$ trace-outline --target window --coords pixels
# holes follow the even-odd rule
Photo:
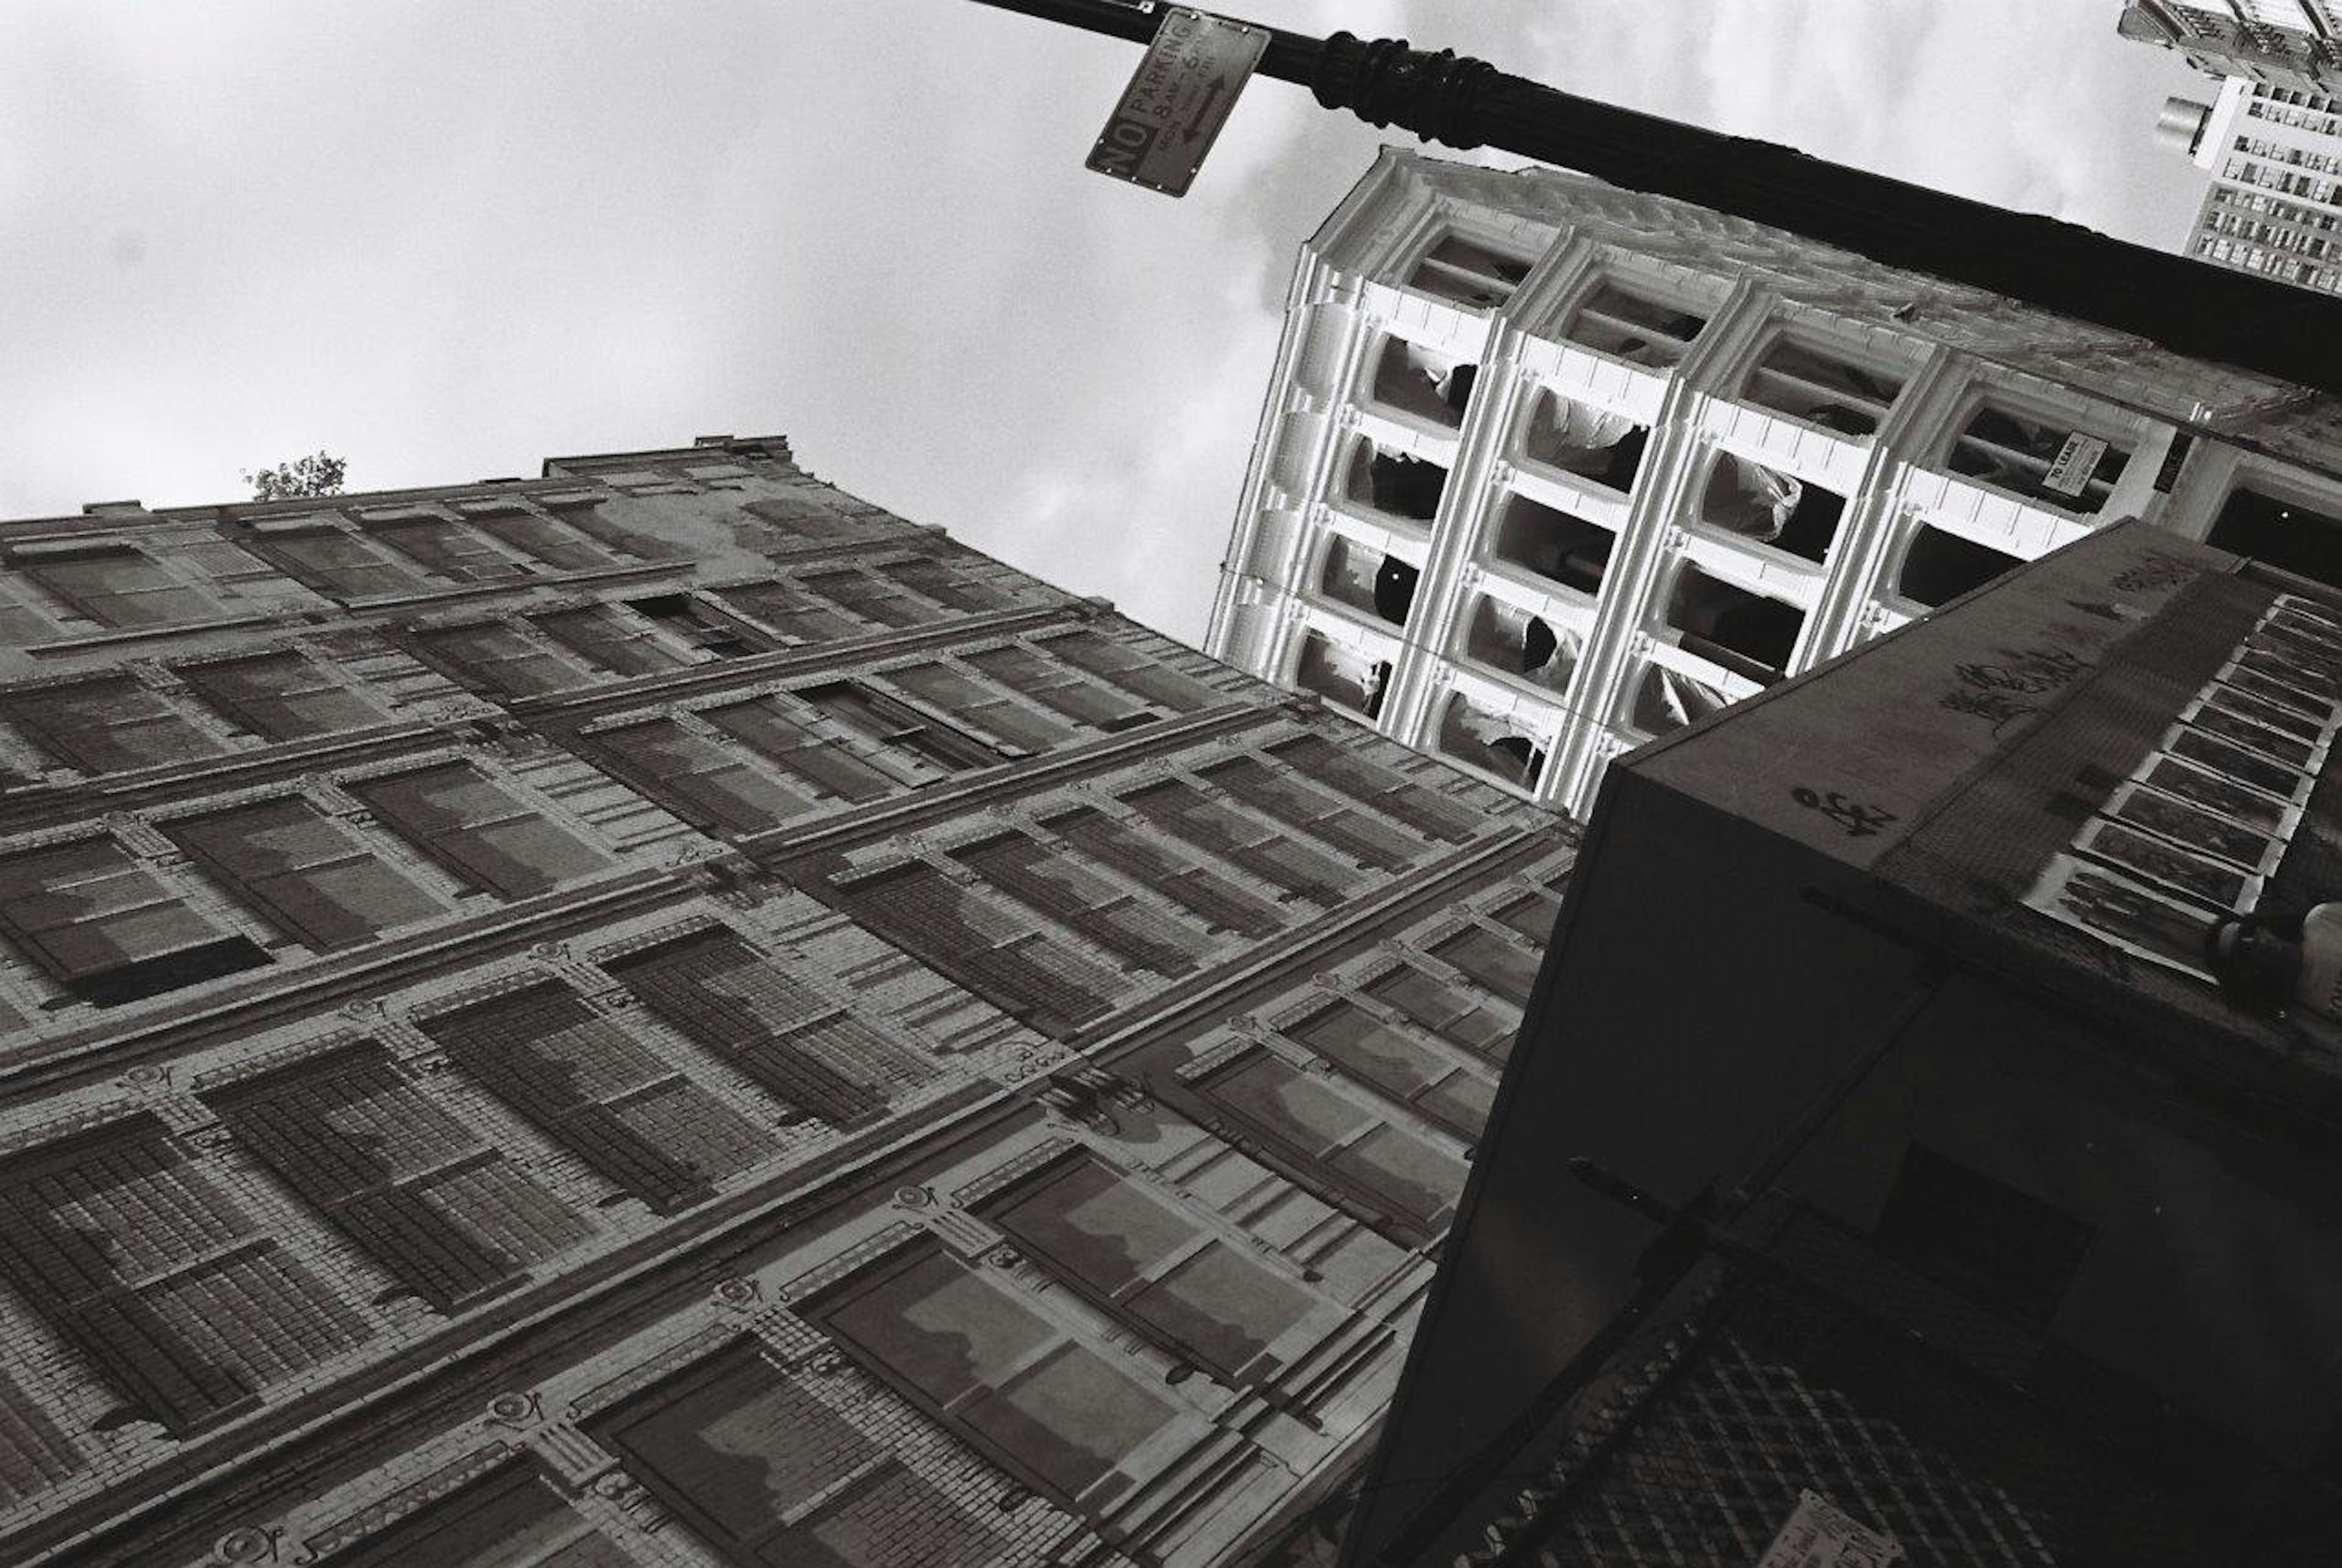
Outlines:
[[[1266,750],[1289,767],[1316,783],[1448,844],[1467,842],[1474,836],[1480,816],[1471,806],[1320,735],[1306,734],[1272,744]]]
[[[1525,1004],[1538,971],[1540,954],[1486,928],[1472,925],[1429,948],[1431,954],[1464,974],[1486,992],[1517,1005]]]
[[[635,1568],[637,1560],[621,1551],[565,1502],[528,1463],[505,1465],[411,1513],[399,1516],[396,1523],[328,1558],[330,1568],[411,1568],[426,1563],[435,1568]]]
[[[1392,826],[1316,791],[1293,774],[1246,755],[1214,764],[1197,770],[1201,778],[1294,832],[1330,846],[1342,854],[1383,870],[1396,872],[1409,868],[1422,851],[1421,844]]]
[[[607,868],[605,854],[515,798],[508,791],[462,762],[451,763],[352,784],[346,788],[400,837],[460,881],[506,898],[525,898]]]
[[[1656,664],[1646,664],[1626,701],[1626,722],[1646,736],[1663,736],[1729,704],[1729,699],[1718,689]]]
[[[1072,738],[1073,731],[1056,717],[1010,699],[998,686],[952,664],[936,662],[887,669],[880,672],[886,681],[940,711],[951,714],[957,722],[1022,750],[1042,753]]]
[[[1478,665],[1559,694],[1569,689],[1582,648],[1581,641],[1574,632],[1556,633],[1546,619],[1490,594],[1476,594],[1462,629],[1464,654]]]
[[[1756,594],[1686,563],[1676,578],[1665,615],[1666,623],[1676,629],[1678,645],[1747,678],[1767,684],[1779,679],[1787,668],[1805,623],[1805,613],[1791,604]]]
[[[1467,1174],[1463,1160],[1388,1119],[1386,1113],[1341,1093],[1265,1050],[1240,1054],[1197,1084],[1202,1094],[1300,1169],[1327,1174],[1385,1220],[1396,1220],[1416,1237],[1436,1236],[1446,1229]]]
[[[299,798],[279,797],[162,824],[163,831],[200,865],[252,903],[285,934],[318,951],[333,951],[371,941],[385,931],[445,912],[443,904],[355,838],[345,827]]]
[[[2325,511],[2248,486],[2239,486],[2227,498],[2207,540],[2216,547],[2259,559],[2273,566],[2331,584],[2342,585],[2342,513],[2329,507]]]
[[[1208,944],[1179,924],[1135,896],[1021,833],[1003,833],[952,851],[953,857],[1011,898],[1138,967],[1168,978],[1193,973]]]
[[[522,1282],[529,1268],[585,1237],[586,1223],[482,1139],[410,1084],[379,1046],[363,1044],[295,1063],[204,1095],[225,1126],[295,1192],[369,1253],[404,1287],[443,1313],[458,1311]]]
[[[1002,760],[999,754],[941,723],[855,682],[838,681],[792,690],[790,699],[811,706],[825,717],[888,752],[915,761],[914,779],[929,769],[947,773],[994,765]]]
[[[365,696],[337,681],[300,653],[284,652],[177,666],[174,672],[207,703],[239,726],[271,740],[290,741],[366,727],[387,722],[388,715]]]
[[[1017,608],[1018,596],[979,576],[961,564],[924,558],[881,563],[876,569],[880,574],[899,586],[955,610],[971,614],[992,613]]]
[[[363,529],[442,579],[462,584],[495,582],[530,575],[529,567],[501,552],[463,525],[438,517],[363,518]]]
[[[1176,855],[1116,818],[1087,806],[1046,820],[1043,825],[1084,854],[1116,870],[1188,911],[1212,927],[1255,937],[1274,934],[1284,924],[1275,910],[1216,874],[1181,862]]]
[[[175,707],[168,698],[126,676],[84,680],[0,694],[0,714],[53,761],[92,775],[169,764],[182,764],[219,754],[225,748]]]
[[[103,1007],[138,1000],[274,962],[264,949],[186,904],[110,838],[95,836],[0,856],[0,928],[36,965],[76,998]]]
[[[85,1469],[85,1461],[76,1446],[43,1407],[15,1379],[0,1372],[0,1506],[16,1507],[56,1487]]]
[[[959,654],[962,662],[1028,700],[1087,727],[1107,730],[1122,728],[1141,710],[1129,695],[1110,688],[1062,663],[1048,651],[1054,644],[1013,644]]]
[[[49,641],[57,634],[47,615],[32,608],[22,600],[21,592],[6,582],[5,573],[0,571],[0,644],[18,648],[30,648]],[[14,565],[12,562],[0,559],[0,567]]]
[[[1567,340],[1628,363],[1656,367],[1672,365],[1682,358],[1706,325],[1705,317],[1641,288],[1609,280],[1599,283],[1573,313],[1561,335]]]
[[[582,664],[547,647],[513,625],[495,621],[465,625],[417,629],[413,635],[435,662],[467,684],[484,684],[505,698],[519,698],[568,690],[593,684],[595,677]]]
[[[14,565],[89,619],[109,628],[137,629],[200,620],[220,614],[220,606],[201,590],[180,582],[137,549],[127,545],[95,545],[36,554],[21,547],[13,557]]]
[[[974,1568],[1011,1556],[1007,1543],[923,1480],[833,1409],[791,1382],[745,1341],[668,1379],[589,1424],[592,1436],[624,1458],[628,1472],[731,1562],[768,1568]]]
[[[1874,1237],[1881,1248],[1971,1298],[2032,1322],[2046,1323],[2054,1317],[2095,1231],[2093,1227],[2042,1201],[1920,1144],[1908,1147]]]
[[[596,752],[616,772],[696,823],[735,832],[758,832],[816,810],[813,793],[791,787],[735,754],[721,744],[671,719],[658,718],[597,731],[592,737]]]
[[[1478,1136],[1493,1101],[1493,1085],[1409,1034],[1345,998],[1336,1001],[1302,1020],[1280,1026],[1280,1032],[1338,1068],[1346,1075],[1411,1108],[1469,1143]]]
[[[1507,493],[1496,509],[1490,538],[1491,553],[1497,561],[1526,571],[1589,597],[1599,594],[1616,539],[1609,528],[1558,510],[1521,494]]]
[[[1370,719],[1378,715],[1391,676],[1391,664],[1336,643],[1316,630],[1304,630],[1298,642],[1292,680],[1295,688],[1320,695],[1335,704]]]
[[[1536,787],[1547,753],[1542,736],[1534,736],[1517,717],[1490,713],[1459,692],[1451,695],[1442,714],[1436,742],[1439,753],[1500,780],[1529,790]]]
[[[1907,548],[1895,587],[1899,594],[1932,609],[1992,581],[2024,563],[2017,557],[1939,529],[1924,525],[1916,532]]]
[[[730,931],[708,929],[607,963],[604,966],[663,1022],[803,1113],[845,1127],[876,1118],[889,1100],[934,1080],[938,1072],[926,1061],[793,979]]]
[[[424,1021],[421,1026],[465,1073],[613,1184],[664,1214],[703,1200],[723,1181],[758,1164],[776,1150],[771,1138],[556,982],[528,987]]]
[[[1371,385],[1371,398],[1382,405],[1448,428],[1459,427],[1476,378],[1476,366],[1396,336],[1387,337],[1376,360]]]
[[[1431,246],[1408,275],[1406,285],[1476,308],[1485,308],[1503,304],[1531,270],[1533,261],[1506,254],[1451,234]]]
[[[1577,403],[1547,389],[1536,394],[1522,436],[1521,454],[1527,460],[1592,480],[1622,495],[1631,491],[1647,446],[1649,426],[1593,404]]]
[[[666,630],[685,644],[726,657],[742,656],[764,650],[743,632],[742,628],[687,593],[654,595],[627,601],[627,608]]]
[[[515,510],[471,514],[470,522],[482,532],[559,571],[589,571],[606,569],[620,563],[607,549],[561,522],[531,511]]]
[[[693,661],[661,639],[652,627],[616,605],[599,604],[534,615],[528,620],[538,631],[600,671],[626,677],[687,667]]]
[[[1167,1393],[1125,1371],[1126,1357],[1103,1355],[1042,1314],[996,1269],[966,1263],[933,1245],[905,1247],[852,1278],[810,1308],[839,1346],[907,1400],[935,1414],[992,1462],[1066,1508],[1094,1518],[1212,1430]]]
[[[841,567],[824,571],[801,573],[796,580],[800,587],[868,624],[893,628],[906,628],[923,624],[936,619],[929,607],[905,597],[896,587],[857,567]]]
[[[1531,893],[1493,912],[1491,916],[1527,939],[1540,953],[1545,950],[1552,938],[1558,917],[1558,900],[1541,893]]]
[[[2130,447],[2074,428],[2072,423],[1987,399],[1969,414],[1953,442],[1946,464],[1952,471],[2018,496],[2071,513],[2087,515],[2102,508],[2128,463]]]
[[[864,635],[870,628],[861,618],[832,608],[788,582],[776,581],[712,590],[712,595],[728,608],[794,643],[816,643]]]
[[[1065,1159],[983,1203],[981,1213],[1051,1273],[1066,1279],[1106,1313],[1232,1386],[1265,1383],[1339,1326],[1342,1314],[1245,1253],[1228,1244],[1145,1185],[1090,1155]]]
[[[1349,504],[1388,516],[1428,524],[1435,519],[1449,471],[1436,464],[1404,454],[1382,452],[1369,441],[1359,441],[1346,483],[1345,497]]]
[[[1769,545],[1818,564],[1825,562],[1837,532],[1846,504],[1842,495],[1733,453],[1717,453],[1700,502],[1699,521],[1740,537]]]
[[[1122,795],[1122,802],[1166,834],[1240,867],[1262,888],[1274,887],[1326,909],[1338,907],[1362,880],[1357,871],[1293,838],[1278,828],[1210,797],[1181,780],[1167,780]]]
[[[266,526],[249,542],[255,552],[277,564],[297,580],[327,595],[345,601],[428,593],[434,585],[410,565],[387,554],[375,543],[332,525],[321,524]]]
[[[160,1121],[142,1114],[13,1156],[0,1165],[0,1275],[120,1393],[138,1418],[157,1423],[174,1436],[185,1438],[257,1408],[261,1392],[364,1342],[368,1332],[353,1312],[190,1163]]]
[[[1082,1025],[1107,1013],[1132,986],[1129,977],[1083,954],[1049,934],[1035,930],[974,890],[963,888],[933,866],[914,860],[875,874],[833,884],[848,913],[899,948],[1008,1014],[1055,1037],[1074,1033]]]
[[[1174,712],[1195,712],[1222,700],[1212,687],[1120,641],[1086,631],[1054,636],[1038,645],[1050,656],[1066,662],[1137,697]]]
[[[1488,1061],[1502,1062],[1519,1027],[1516,1013],[1489,1004],[1489,999],[1409,966],[1401,966],[1358,987],[1361,993],[1392,1007],[1439,1036]]]
[[[789,775],[805,781],[820,796],[858,802],[879,798],[902,788],[902,782],[866,761],[847,744],[821,736],[777,698],[761,697],[699,711],[698,715]]]
[[[1336,534],[1328,542],[1319,588],[1327,598],[1375,615],[1394,625],[1405,626],[1419,578],[1419,568],[1404,560]]]
[[[1854,361],[1841,354],[1789,334],[1777,335],[1750,370],[1739,394],[1749,403],[1847,435],[1864,436],[1875,432],[1901,392],[1903,382],[1901,375]]]

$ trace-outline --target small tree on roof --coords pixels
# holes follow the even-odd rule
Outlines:
[[[240,477],[254,487],[254,500],[265,501],[342,494],[346,470],[346,460],[321,451],[260,472],[243,471]]]

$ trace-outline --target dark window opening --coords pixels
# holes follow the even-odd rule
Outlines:
[[[2023,564],[2017,557],[1933,527],[1922,527],[1907,546],[1896,590],[1901,594],[1932,609],[1991,581]]]
[[[1556,692],[1567,688],[1580,650],[1576,639],[1557,634],[1546,622],[1521,608],[1485,595],[1476,602],[1465,629],[1465,653],[1475,662],[1509,675],[1519,675]]]
[[[1376,574],[1373,591],[1375,610],[1381,618],[1397,626],[1406,624],[1420,575],[1417,567],[1394,556],[1385,555]]]
[[[853,682],[835,682],[789,691],[789,698],[807,704],[864,739],[946,772],[990,766],[1001,761],[1000,754],[905,704]]]
[[[1825,562],[1844,514],[1844,496],[1744,457],[1729,453],[1718,454],[1700,503],[1701,521],[1756,542],[1766,543],[1817,564]]]
[[[682,593],[626,601],[629,606],[694,645],[727,657],[741,656],[759,651],[738,626],[724,619]]]
[[[106,836],[56,844],[0,858],[0,928],[27,957],[74,997],[101,1007],[133,1002],[275,962],[263,948],[178,899],[151,871]]]
[[[1386,662],[1370,662],[1366,655],[1336,644],[1318,633],[1309,631],[1302,638],[1295,678],[1296,685],[1354,712],[1372,718],[1379,709],[1390,668]]]
[[[1431,351],[1401,337],[1389,337],[1377,361],[1370,394],[1377,404],[1452,428],[1459,426],[1476,376],[1476,366]]]
[[[2067,423],[2013,412],[1987,404],[1975,411],[1956,439],[1947,462],[1950,470],[2022,497],[2075,513],[2094,513],[2104,504],[2128,462],[2129,449],[2074,429]]]
[[[1649,428],[1620,414],[1546,391],[1535,399],[1522,441],[1522,453],[1527,459],[1592,479],[1621,494],[1631,491],[1647,446]]]
[[[1433,463],[1404,454],[1382,453],[1368,443],[1362,443],[1353,464],[1346,486],[1346,497],[1353,504],[1363,504],[1387,514],[1428,524],[1436,517],[1448,471]]]
[[[1337,536],[1329,542],[1319,585],[1326,595],[1334,601],[1369,613],[1392,624],[1405,625],[1419,578],[1418,569],[1405,561]]]
[[[1519,731],[1516,721],[1485,713],[1460,694],[1450,700],[1438,734],[1442,752],[1495,776],[1528,788],[1536,787],[1545,759],[1545,748]]]
[[[1902,390],[1902,378],[1808,346],[1792,338],[1777,338],[1751,370],[1741,395],[1749,403],[1849,435],[1867,435],[1876,430]]]
[[[1747,591],[1688,564],[1683,569],[1671,595],[1666,621],[1679,632],[1679,645],[1751,679],[1770,684],[1784,674],[1805,620],[1804,612],[1791,604]]]
[[[2033,1322],[2046,1323],[2054,1317],[2096,1228],[2033,1196],[1919,1144],[1909,1146],[1874,1237],[1880,1248],[1976,1301]]]
[[[1627,722],[1638,731],[1656,737],[1665,735],[1727,705],[1730,700],[1719,690],[1660,665],[1647,665],[1628,701]]]
[[[1410,275],[1407,285],[1477,308],[1494,306],[1509,298],[1515,287],[1526,277],[1534,264],[1451,235],[1432,246]]]
[[[1681,359],[1706,325],[1706,318],[1664,300],[1614,283],[1603,283],[1584,299],[1562,334],[1567,340],[1633,364],[1653,366],[1672,365]]]
[[[1492,550],[1498,559],[1591,596],[1599,593],[1616,538],[1609,529],[1516,494],[1508,496],[1497,514]]]
[[[2207,538],[2210,544],[2330,584],[2342,585],[2342,517],[2247,488],[2238,488],[2227,498]]]

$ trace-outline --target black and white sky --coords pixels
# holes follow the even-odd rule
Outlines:
[[[237,499],[237,472],[323,447],[346,455],[355,489],[532,474],[544,455],[679,444],[704,433],[785,433],[823,477],[1192,642],[1200,638],[1272,360],[1296,248],[1371,161],[1378,134],[1275,81],[1252,85],[1190,195],[1176,202],[1084,172],[1081,162],[1137,58],[1137,48],[952,0],[0,0],[0,516],[69,514],[94,499],[183,504]],[[2116,0],[1231,0],[1227,12],[1295,29],[1410,36],[1569,88],[2171,248],[2184,237],[2204,176],[2149,135],[2164,96],[2217,91],[2172,55],[2115,37]]]

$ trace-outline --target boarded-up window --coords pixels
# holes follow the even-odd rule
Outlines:
[[[1167,846],[1153,841],[1147,834],[1096,808],[1083,807],[1046,821],[1043,825],[1090,857],[1148,886],[1215,927],[1257,938],[1281,930],[1284,923],[1275,909],[1215,873],[1184,862]]]
[[[509,791],[462,762],[450,763],[348,784],[349,792],[401,837],[461,881],[508,898],[526,898],[607,868],[608,858],[599,850],[515,797]]]
[[[794,642],[810,643],[864,636],[872,626],[858,616],[832,606],[788,583],[778,581],[714,589],[712,596],[756,623]]]
[[[1467,1169],[1459,1158],[1408,1130],[1388,1123],[1386,1114],[1342,1094],[1266,1051],[1253,1051],[1235,1059],[1198,1085],[1206,1094],[1287,1159],[1333,1174],[1336,1184],[1371,1202],[1377,1211],[1425,1236],[1444,1231],[1464,1183]]]
[[[1358,871],[1295,840],[1280,827],[1206,795],[1184,781],[1171,780],[1137,790],[1121,797],[1124,803],[1166,834],[1239,866],[1256,879],[1256,886],[1275,887],[1326,908],[1337,907],[1361,880]]]
[[[514,511],[475,516],[469,520],[476,529],[559,571],[597,571],[617,564],[617,559],[608,550],[562,522],[532,512]]]
[[[261,1392],[363,1342],[368,1332],[352,1311],[185,1159],[159,1121],[142,1115],[12,1157],[0,1166],[0,1275],[143,1416],[183,1438],[256,1407]]]
[[[692,820],[722,830],[755,833],[798,817],[816,808],[813,792],[786,785],[712,739],[661,717],[616,727],[595,734],[596,748],[615,770]]]
[[[412,566],[370,541],[336,527],[324,526],[273,532],[250,541],[255,551],[274,561],[299,581],[322,593],[345,601],[428,592],[435,585]]]
[[[206,702],[244,728],[273,740],[296,740],[383,724],[388,715],[364,694],[339,682],[298,652],[277,652],[235,659],[179,666],[175,673]]]
[[[954,857],[1012,898],[1139,967],[1166,977],[1192,973],[1209,944],[1198,935],[1127,892],[1022,834],[1005,833],[952,851]]]
[[[517,628],[499,622],[422,629],[414,634],[425,648],[446,669],[467,682],[476,682],[506,697],[524,697],[567,690],[592,684],[596,677],[582,664],[546,646]]]
[[[693,660],[664,641],[651,625],[617,606],[600,604],[532,616],[531,623],[542,633],[602,671],[626,676],[657,673],[687,666]]]
[[[1063,1160],[985,1204],[984,1214],[1052,1272],[1066,1279],[1103,1310],[1138,1333],[1232,1384],[1265,1383],[1321,1342],[1340,1324],[1342,1313],[1253,1257],[1235,1248],[1145,1185],[1093,1157]]]
[[[1350,857],[1390,872],[1407,869],[1423,849],[1423,842],[1308,786],[1296,777],[1249,756],[1233,758],[1199,770],[1201,777],[1269,817]]]
[[[885,670],[882,677],[913,696],[953,715],[956,722],[1027,751],[1046,751],[1071,737],[1073,731],[1056,717],[1016,701],[992,684],[952,664],[938,662]]]
[[[510,557],[463,524],[438,518],[369,519],[363,524],[366,531],[438,576],[455,583],[485,583],[530,575],[529,566]]]
[[[297,798],[281,797],[169,822],[162,827],[198,864],[244,896],[285,934],[318,950],[333,950],[365,943],[386,930],[444,912],[445,905],[356,839],[344,826]]]
[[[1126,694],[1026,644],[1012,644],[960,654],[963,662],[1020,695],[1086,726],[1107,730],[1122,729],[1145,714],[1141,704]]]
[[[1401,966],[1360,986],[1361,992],[1392,1006],[1441,1037],[1490,1061],[1502,1061],[1518,1028],[1516,1014],[1490,1003],[1481,994],[1450,984],[1410,966]]]
[[[794,1107],[837,1125],[857,1124],[880,1116],[890,1098],[932,1080],[938,1073],[929,1063],[795,980],[729,931],[712,928],[610,962],[605,966],[662,1020]]]
[[[796,580],[803,589],[853,615],[873,624],[896,628],[912,627],[936,619],[932,607],[903,594],[896,586],[874,576],[856,566],[800,574]]]
[[[1536,975],[1541,954],[1495,932],[1476,925],[1445,940],[1428,950],[1436,957],[1458,969],[1490,993],[1517,1005],[1525,1003]]]
[[[205,1095],[227,1127],[289,1186],[376,1260],[401,1284],[443,1313],[455,1312],[520,1282],[532,1265],[562,1251],[588,1233],[582,1220],[405,1078],[379,1047],[361,1045],[295,1063]]]
[[[219,754],[224,748],[177,710],[168,698],[124,675],[0,694],[0,714],[55,762],[94,774],[190,761]]]
[[[793,1383],[745,1342],[667,1379],[590,1425],[592,1436],[624,1457],[627,1472],[732,1562],[768,1568],[986,1568],[1009,1557],[1008,1543],[809,1393]]]
[[[1016,607],[1018,598],[994,583],[978,577],[959,564],[923,558],[883,563],[876,570],[897,584],[949,608],[971,614],[991,613]]]
[[[925,767],[947,773],[992,765],[1003,760],[997,753],[946,724],[856,683],[840,681],[796,689],[789,694],[792,700],[809,704],[826,717],[875,745]]]
[[[859,802],[879,798],[902,787],[897,780],[870,764],[843,743],[825,738],[773,697],[761,697],[698,711],[698,716],[728,734],[790,776],[805,782],[817,796]]]
[[[1450,844],[1470,841],[1480,817],[1469,804],[1417,783],[1322,736],[1312,734],[1274,744],[1266,749],[1296,772],[1366,806]]]
[[[220,614],[220,606],[202,590],[180,582],[134,547],[114,545],[65,554],[20,557],[15,563],[20,570],[87,617],[107,627],[135,629],[199,620]]]
[[[1478,1137],[1492,1103],[1494,1084],[1463,1067],[1437,1049],[1348,1000],[1341,998],[1305,1018],[1282,1026],[1282,1031],[1351,1077],[1412,1108],[1469,1143]]]
[[[0,927],[34,963],[76,997],[102,1006],[136,1000],[274,962],[264,949],[188,905],[110,838],[94,836],[0,857]]]
[[[460,1067],[607,1180],[663,1213],[710,1197],[718,1183],[762,1161],[776,1147],[770,1137],[562,985],[548,982],[433,1018],[422,1025]]]
[[[1164,1393],[1070,1334],[996,1270],[969,1265],[935,1247],[906,1248],[850,1279],[813,1309],[838,1345],[906,1398],[936,1415],[996,1464],[1070,1510],[1095,1518],[1213,1430]]]
[[[637,1568],[638,1560],[622,1551],[570,1506],[529,1464],[507,1464],[399,1519],[397,1523],[329,1558],[330,1568]]]
[[[1032,929],[971,889],[964,889],[924,862],[911,862],[835,885],[848,912],[890,942],[1008,1014],[1051,1035],[1065,1035],[1103,1014],[1131,987],[1128,976],[1083,955],[1048,934]]]
[[[1191,712],[1224,700],[1214,689],[1127,644],[1088,631],[1051,638],[1044,645],[1050,654],[1144,699],[1176,712]]]

